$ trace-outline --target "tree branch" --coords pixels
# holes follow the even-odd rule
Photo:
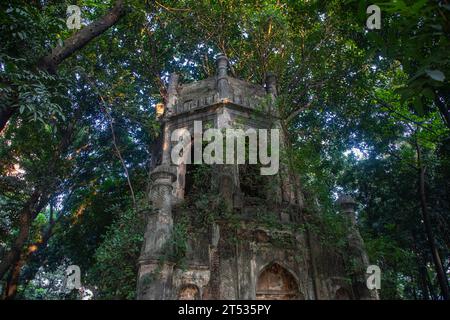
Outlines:
[[[292,112],[287,116],[285,120],[287,124],[291,122],[295,117],[303,111],[307,109],[311,106],[312,102],[312,100],[305,105],[301,107],[298,108]]]
[[[97,20],[77,32],[65,41],[63,46],[57,46],[47,55],[38,60],[37,67],[42,70],[51,73],[56,73],[58,65],[77,51],[81,49],[92,40],[103,33],[113,25],[117,23],[126,12],[124,2],[124,0],[117,0],[113,8],[106,14]],[[0,108],[0,133],[2,132],[10,118],[18,111],[17,107],[11,104],[1,107]]]
[[[87,74],[84,74],[96,92],[102,102],[101,107],[105,114],[108,120],[112,136],[112,140],[115,152],[119,159],[123,168],[125,173],[132,198],[134,210],[137,208],[136,200],[134,190],[131,181],[129,173],[124,160],[121,154],[120,150],[118,146],[114,129],[114,120],[107,108],[108,105],[100,91],[94,82],[90,78]]]
[[[95,38],[103,33],[117,22],[125,13],[124,0],[117,0],[113,8],[106,14],[89,25],[83,28],[64,41],[64,45],[55,47],[51,52],[51,53],[41,58],[37,66],[42,70],[48,71],[50,73],[55,73],[56,69],[59,64],[78,50],[82,48]]]

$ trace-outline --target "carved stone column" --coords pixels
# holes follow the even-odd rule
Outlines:
[[[165,259],[164,254],[170,252],[169,242],[168,241],[171,236],[173,227],[172,206],[173,201],[172,196],[173,183],[176,178],[176,167],[166,164],[162,164],[154,169],[151,175],[152,184],[150,194],[150,198],[154,209],[148,213],[146,229],[144,237],[144,243],[139,261],[138,286],[138,299],[154,300],[165,299],[170,295],[172,268],[171,262]]]
[[[217,57],[217,90],[219,94],[219,99],[225,102],[229,102],[231,97],[231,92],[230,85],[229,85],[227,72],[229,63],[228,58],[224,55],[222,54]]]
[[[237,164],[225,164],[221,165],[216,165],[214,169],[216,173],[215,178],[219,193],[224,200],[228,207],[228,209],[232,209],[236,206],[240,205],[239,201],[241,196],[240,194],[239,181],[239,170]],[[232,93],[228,79],[228,71],[229,63],[228,59],[225,55],[221,54],[217,57],[217,89],[219,96],[219,100],[225,103],[231,102]],[[222,130],[225,135],[225,130],[233,128],[234,119],[232,117],[229,107],[224,105],[221,112],[217,114],[216,128]]]
[[[265,83],[265,87],[268,99],[268,111],[272,118],[273,124],[273,128],[279,130],[279,142],[280,150],[278,150],[280,158],[280,165],[277,177],[276,190],[268,190],[269,197],[274,199],[278,204],[283,202],[293,204],[297,202],[301,202],[296,195],[295,181],[296,177],[290,172],[289,165],[286,161],[287,159],[283,157],[283,151],[288,147],[286,137],[285,137],[278,111],[275,104],[277,96],[277,81],[276,76],[270,72],[266,74]]]
[[[265,88],[270,100],[269,103],[269,110],[268,110],[270,114],[276,117],[279,117],[278,111],[275,106],[275,100],[277,96],[277,92],[276,83],[277,82],[276,77],[272,72],[268,72],[266,76],[265,82],[266,86]]]
[[[176,113],[177,95],[177,89],[178,85],[179,75],[175,73],[171,73],[169,80],[168,91],[168,96],[166,106],[166,110],[164,116],[162,120],[163,130],[163,139],[162,162],[164,164],[170,164],[170,136],[171,132],[170,127],[168,122],[168,118],[172,115]]]
[[[168,88],[167,93],[168,97],[167,98],[166,108],[167,108],[168,115],[171,115],[176,112],[175,107],[177,103],[177,95],[178,97],[177,91],[179,76],[177,73],[172,73],[169,78]]]
[[[354,272],[354,280],[353,289],[358,299],[379,299],[376,290],[368,290],[366,283],[366,271],[369,264],[369,259],[365,250],[363,240],[357,227],[355,214],[356,202],[353,198],[347,195],[342,195],[338,200],[342,213],[345,215],[349,223],[348,240],[348,247],[350,256],[357,262],[357,268]]]

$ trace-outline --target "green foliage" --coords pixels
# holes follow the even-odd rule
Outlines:
[[[99,291],[98,298],[105,299],[134,299],[136,286],[137,272],[137,268],[136,261],[139,256],[144,232],[144,221],[143,217],[138,215],[133,209],[119,212],[119,216],[111,225],[103,238],[102,244],[96,249],[94,257],[95,261],[89,272],[88,283],[97,287]]]
[[[221,51],[230,58],[232,75],[256,83],[263,83],[268,70],[278,76],[278,112],[282,120],[287,146],[282,155],[291,170],[300,176],[299,186],[305,194],[305,204],[313,217],[294,225],[280,225],[272,212],[260,213],[260,222],[270,229],[308,230],[320,235],[321,243],[341,251],[345,246],[346,225],[334,206],[338,193],[353,194],[358,202],[357,219],[372,262],[381,265],[383,280],[382,298],[436,298],[440,296],[427,236],[424,231],[417,192],[417,145],[422,152],[422,161],[426,171],[426,196],[437,247],[448,268],[450,164],[449,138],[450,24],[450,7],[438,1],[376,1],[382,10],[382,30],[372,31],[365,30],[367,1],[305,1],[249,0],[211,1],[207,0],[127,1],[127,14],[115,25],[61,64],[55,76],[37,70],[38,60],[77,31],[66,29],[65,20],[68,1],[12,1],[0,3],[0,107],[12,105],[18,110],[0,135],[0,247],[9,250],[18,233],[20,226],[19,214],[35,190],[41,191],[43,201],[51,200],[54,204],[54,220],[50,219],[48,207],[36,213],[27,245],[42,239],[45,230],[52,230],[49,241],[27,260],[21,275],[20,296],[38,299],[61,297],[55,288],[45,287],[45,279],[59,279],[61,266],[69,262],[80,265],[89,284],[98,287],[98,298],[131,298],[135,297],[136,265],[144,224],[134,209],[128,179],[138,195],[147,188],[149,163],[158,162],[153,152],[160,136],[160,125],[154,118],[154,104],[164,99],[167,77],[172,71],[182,72],[182,81],[199,80],[215,74],[214,56]],[[196,214],[176,221],[170,251],[172,258],[182,265],[191,228],[206,232],[214,221],[226,219],[234,231],[240,222],[211,186],[212,174],[208,166],[194,166],[192,196],[184,205]],[[271,186],[254,168],[242,167],[243,185],[253,186],[247,192],[262,198]],[[110,1],[78,1],[85,21],[94,21],[109,9]],[[140,204],[148,200],[137,195]],[[281,236],[278,245],[287,245]]]
[[[186,216],[184,216],[174,223],[174,224],[171,236],[167,242],[164,250],[164,256],[160,258],[165,261],[167,260],[175,263],[178,267],[182,269],[186,267],[185,260],[188,246],[189,230],[189,222]]]

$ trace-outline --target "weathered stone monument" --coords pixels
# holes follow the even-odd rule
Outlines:
[[[263,87],[228,76],[228,59],[222,55],[217,58],[217,75],[204,80],[181,85],[177,74],[170,75],[167,102],[160,118],[163,126],[162,154],[151,174],[150,198],[153,210],[147,213],[147,226],[139,264],[138,285],[138,299],[373,299],[377,294],[369,291],[365,285],[365,272],[368,262],[355,222],[354,201],[348,197],[341,198],[342,213],[348,218],[348,257],[322,243],[320,235],[320,222],[313,228],[314,221],[319,221],[320,213],[303,193],[298,179],[282,161],[277,175],[260,176],[257,165],[230,164],[202,166],[185,162],[175,165],[171,160],[171,151],[175,142],[171,140],[171,133],[183,127],[194,135],[194,121],[202,121],[203,127],[225,128],[281,128],[274,102],[277,94],[275,77],[269,74]],[[283,135],[281,135],[281,145],[283,150]]]

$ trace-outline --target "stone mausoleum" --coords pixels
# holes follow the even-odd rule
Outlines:
[[[171,151],[175,143],[171,139],[172,130],[184,128],[193,134],[194,121],[202,121],[203,127],[225,128],[281,128],[274,102],[277,94],[276,78],[268,74],[264,86],[246,82],[228,75],[229,60],[221,54],[217,59],[217,72],[215,76],[193,83],[180,83],[178,74],[172,74],[169,81],[167,100],[160,118],[163,128],[160,156],[150,176],[151,182],[150,196],[152,210],[146,213],[146,225],[145,238],[138,264],[138,299],[308,299],[377,299],[377,293],[367,289],[365,277],[368,260],[355,222],[354,201],[348,196],[341,197],[339,203],[348,228],[344,250],[336,250],[324,241],[320,221],[320,210],[312,196],[302,192],[298,177],[290,171],[282,156],[278,175],[260,176],[257,165],[211,165],[207,167],[182,162],[175,166],[171,160]],[[281,147],[284,140],[281,133]]]

